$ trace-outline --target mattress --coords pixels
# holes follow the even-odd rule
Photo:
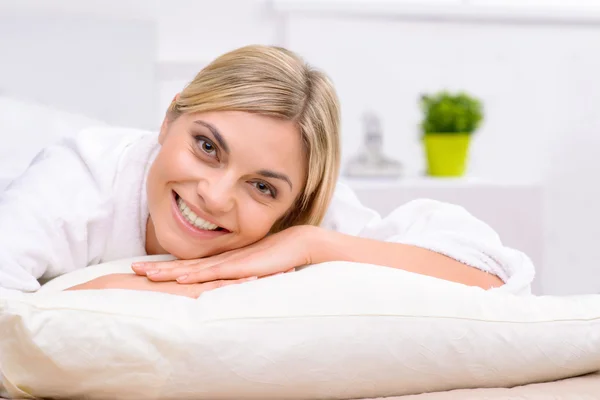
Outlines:
[[[483,400],[517,399],[522,400],[570,400],[574,399],[581,400],[596,400],[600,399],[600,372],[592,374],[561,380],[543,383],[532,384],[510,388],[465,389],[415,395],[388,397],[384,400]],[[364,400],[380,400],[384,398],[376,399],[361,399]]]
[[[501,388],[467,389],[422,394],[381,398],[361,399],[356,400],[454,400],[458,399],[463,400],[498,400],[502,399],[537,400],[570,400],[574,399],[581,400],[600,400],[600,372],[592,374],[556,381],[520,386],[512,388]],[[0,400],[9,400],[4,398],[0,398]]]

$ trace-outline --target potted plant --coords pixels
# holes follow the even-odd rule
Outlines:
[[[452,94],[444,90],[433,95],[422,95],[420,100],[423,117],[421,125],[427,160],[428,175],[442,177],[455,177],[462,176],[466,169],[468,153],[471,136],[478,128],[483,118],[483,109],[481,101],[464,93]]]

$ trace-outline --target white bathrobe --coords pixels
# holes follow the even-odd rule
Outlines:
[[[0,288],[34,292],[40,287],[39,280],[44,280],[97,263],[145,255],[145,229],[148,216],[145,182],[149,167],[159,149],[156,133],[137,130],[101,127],[85,130],[75,138],[66,139],[42,151],[33,161],[29,169],[0,195]],[[488,226],[460,207],[431,200],[418,200],[402,205],[385,218],[361,205],[354,193],[345,185],[339,183],[322,226],[351,235],[418,246],[441,253],[476,268],[498,275],[506,284],[498,290],[522,294],[528,294],[535,273],[531,261],[523,253],[503,246],[497,234]]]

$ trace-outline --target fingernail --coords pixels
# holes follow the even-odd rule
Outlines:
[[[179,277],[175,280],[178,282],[182,282],[186,280],[188,276],[189,275],[184,275]]]
[[[146,271],[146,275],[154,275],[160,272],[160,270],[154,269],[152,270],[150,270]]]
[[[130,265],[134,268],[143,268],[145,265],[145,263],[141,262],[135,262]]]

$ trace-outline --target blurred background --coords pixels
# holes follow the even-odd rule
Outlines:
[[[539,271],[533,288],[536,294],[600,293],[600,258],[595,251],[600,245],[600,193],[597,179],[600,137],[600,79],[600,0],[415,0],[361,1],[331,0],[311,1],[289,0],[1,0],[0,11],[0,189],[24,170],[34,154],[47,144],[93,123],[157,130],[171,99],[203,66],[222,53],[249,44],[274,44],[289,47],[332,76],[342,103],[343,177],[357,192],[364,203],[385,214],[398,205],[415,198],[427,197],[462,205],[496,229],[505,243],[529,254]],[[432,100],[425,107],[423,95]]]

